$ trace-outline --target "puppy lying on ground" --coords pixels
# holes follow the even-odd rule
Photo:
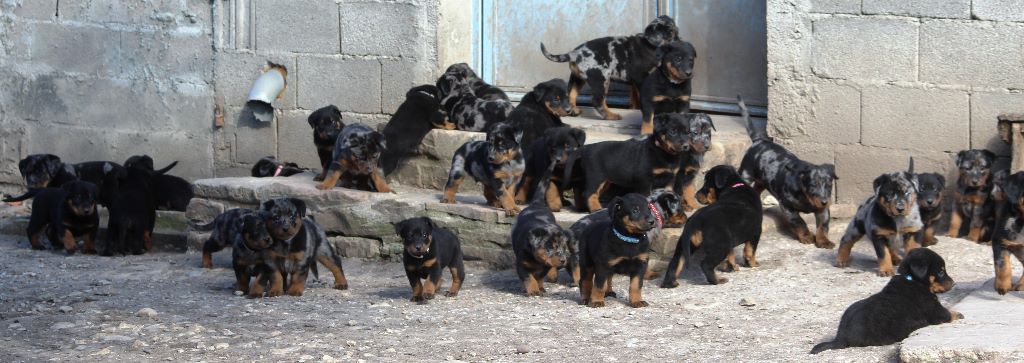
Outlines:
[[[92,183],[81,181],[72,181],[63,184],[60,188],[35,188],[31,215],[27,229],[27,233],[32,249],[41,250],[45,248],[40,241],[44,232],[54,249],[62,246],[67,254],[73,254],[77,249],[76,237],[84,237],[84,244],[82,249],[84,253],[95,253],[94,241],[99,227],[99,218],[96,207],[99,192],[97,187]]]
[[[687,263],[693,263],[692,256],[699,253],[704,254],[699,265],[709,284],[722,284],[729,280],[717,276],[715,268],[732,255],[733,248],[744,243],[744,266],[755,267],[759,266],[755,256],[762,230],[762,209],[758,193],[745,183],[733,167],[722,164],[709,170],[705,175],[704,186],[697,192],[697,198],[707,206],[699,209],[688,219],[678,240],[674,254],[670,261],[661,288],[672,288],[678,286],[677,278]]]
[[[593,103],[601,118],[612,120],[620,120],[621,116],[612,112],[608,107],[606,101],[608,89],[611,81],[628,82],[635,91],[639,88],[650,71],[658,65],[656,50],[661,45],[678,39],[678,29],[673,19],[667,16],[659,16],[645,27],[644,33],[630,36],[606,37],[590,40],[565,54],[551,55],[541,42],[541,51],[548,60],[561,63],[569,62],[571,72],[569,80],[569,100],[572,110],[570,115],[575,116],[581,114],[576,104],[576,98],[581,88],[587,83],[593,94]]]
[[[523,97],[515,108],[508,116],[508,123],[516,129],[523,132],[522,144],[529,146],[538,138],[545,134],[548,129],[565,126],[560,118],[568,115],[571,110],[567,94],[567,85],[562,79],[553,79],[538,84],[528,93]],[[528,147],[523,150],[525,158],[530,159],[532,150]]]
[[[525,157],[526,162],[523,176],[516,191],[515,200],[517,204],[525,204],[527,200],[532,200],[538,188],[538,179],[553,165],[553,169],[547,185],[545,198],[548,206],[554,212],[560,211],[563,205],[562,200],[562,193],[570,184],[568,179],[572,179],[572,169],[566,166],[572,166],[579,157],[579,151],[585,142],[585,132],[580,129],[565,127],[554,127],[546,130],[543,136],[537,139],[527,148],[532,150],[529,157]]]
[[[251,171],[251,177],[286,177],[305,172],[310,169],[299,167],[296,163],[290,162],[283,162],[279,161],[273,156],[265,156],[255,163]]]
[[[332,158],[338,136],[345,126],[340,110],[335,105],[328,105],[314,111],[307,119],[313,130],[313,140],[322,167],[320,175],[314,177],[314,181],[322,181],[325,177],[333,158]]]
[[[580,282],[581,304],[593,307],[604,307],[606,294],[611,292],[611,278],[615,273],[624,274],[630,276],[629,297],[629,306],[636,308],[645,307],[649,304],[642,299],[641,291],[647,268],[650,245],[650,241],[646,233],[655,226],[656,221],[644,196],[635,193],[631,193],[621,197],[616,197],[609,206],[610,221],[600,221],[592,224],[584,229],[580,243],[580,261],[581,275]]]
[[[411,301],[423,304],[434,298],[435,292],[440,286],[444,267],[448,268],[452,277],[452,283],[445,295],[447,297],[456,297],[465,278],[465,271],[462,252],[458,237],[448,229],[438,226],[434,221],[427,217],[419,217],[405,220],[395,224],[395,231],[404,241],[403,263],[412,291]]]
[[[653,132],[653,118],[656,113],[685,113],[690,111],[690,99],[692,91],[691,83],[696,52],[693,46],[688,42],[676,40],[662,45],[657,48],[655,57],[658,61],[658,66],[645,77],[639,91],[642,116],[641,134],[649,134]]]
[[[992,245],[993,257],[995,269],[995,289],[1001,296],[1009,291],[1024,291],[1024,275],[1013,285],[1012,280],[1013,267],[1010,258],[1011,253],[1020,262],[1024,263],[1024,172],[1018,172],[1005,178],[999,185],[1004,194],[1005,199],[998,213]]]
[[[893,344],[907,338],[913,331],[927,326],[951,322],[963,318],[963,314],[944,308],[935,294],[949,291],[954,285],[953,279],[946,274],[945,263],[941,256],[926,248],[919,248],[909,252],[899,267],[899,275],[892,277],[882,291],[851,305],[843,314],[834,340],[816,345],[809,353],[816,354],[826,350],[853,347],[873,346]]]
[[[381,172],[379,165],[380,155],[386,150],[386,143],[382,134],[361,123],[347,125],[338,136],[331,162],[325,173],[326,176],[321,185],[316,185],[317,189],[326,190],[332,189],[340,179],[342,187],[355,189],[389,193],[391,190]]]
[[[567,254],[572,238],[570,233],[564,230],[558,225],[552,212],[542,195],[538,194],[531,203],[517,217],[512,227],[511,236],[512,247],[516,258],[516,269],[519,279],[523,284],[526,296],[540,296],[546,292],[543,285],[545,277],[556,274],[559,268],[563,267],[567,261]],[[545,184],[553,168],[549,168],[539,183]],[[545,192],[546,186],[541,184],[537,189],[541,192]],[[574,274],[574,279],[578,279],[578,274]]]
[[[467,175],[483,185],[484,196],[490,206],[503,209],[508,217],[520,212],[514,201],[514,187],[523,173],[524,163],[520,148],[521,133],[501,122],[488,132],[486,141],[469,141],[454,152],[451,168],[440,203],[454,204],[457,191]]]
[[[452,88],[449,82],[454,82],[460,84],[468,84],[475,95],[484,100],[509,100],[508,96],[500,89],[483,81],[466,63],[457,63],[449,66],[441,77],[437,80],[437,86],[439,89],[439,99],[445,99],[448,95],[446,91]]]
[[[384,175],[388,175],[398,167],[399,163],[414,151],[420,144],[429,131],[434,128],[450,130],[455,129],[456,125],[446,119],[446,115],[440,110],[440,100],[438,88],[430,84],[411,88],[406,94],[406,99],[393,114],[383,131],[388,147],[381,156],[381,163]]]
[[[964,150],[957,153],[956,165],[959,170],[959,177],[957,181],[957,187],[947,235],[951,237],[959,237],[962,223],[966,220],[969,224],[968,232],[965,238],[977,242],[988,242],[991,238],[992,227],[994,220],[994,201],[989,197],[993,188],[992,177],[992,168],[996,155],[988,150]]]

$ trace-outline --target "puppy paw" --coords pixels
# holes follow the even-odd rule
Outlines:
[[[445,197],[440,199],[440,203],[447,204],[454,204],[456,203],[454,198],[447,198]]]
[[[744,261],[744,266],[750,268],[755,268],[760,266],[759,262],[755,260],[751,260],[747,261]]]
[[[837,259],[835,265],[837,267],[842,268],[849,267],[850,265],[850,261],[849,259],[845,260],[841,260]]]
[[[660,286],[662,288],[675,288],[679,286],[679,285],[678,281],[671,281],[667,282],[663,282]]]
[[[579,305],[589,305],[590,301],[589,299],[582,299],[579,303]]]
[[[633,308],[637,308],[648,307],[649,305],[649,303],[645,301],[641,300],[641,301],[634,302],[630,302],[629,306],[630,305]]]
[[[290,296],[294,296],[296,297],[304,295],[302,290],[294,289],[289,289],[287,293]]]
[[[588,306],[592,308],[598,308],[605,307],[605,302],[603,301],[593,301],[589,303]]]
[[[577,107],[572,107],[568,114],[570,115],[568,116],[578,116],[581,114],[581,110]]]
[[[964,315],[963,314],[959,312],[954,310],[950,310],[951,317],[952,317],[951,321],[959,320],[964,319]]]
[[[444,293],[445,297],[456,297],[458,296],[458,292],[456,291],[447,291]]]
[[[322,175],[317,175],[313,177],[313,181],[320,182],[322,182],[324,178]]]
[[[616,298],[617,296],[617,294],[613,291],[610,290],[605,292],[604,296],[610,298]]]
[[[267,291],[267,297],[277,297],[283,295],[284,291],[283,290],[271,289]]]
[[[506,217],[512,217],[516,216],[519,212],[520,211],[519,208],[513,208],[515,209],[505,210],[505,213]]]
[[[811,244],[815,242],[813,236],[808,233],[809,234],[802,234],[798,236],[798,239],[800,243],[805,244]]]
[[[263,294],[262,292],[251,292],[246,295],[248,299],[255,299],[260,298],[264,295]]]
[[[708,280],[709,283],[713,285],[723,284],[728,282],[729,280],[726,278],[722,277],[718,277],[717,279],[712,280]]]
[[[527,291],[525,294],[526,297],[538,297],[543,295],[542,292],[538,291]]]
[[[84,254],[97,254],[97,251],[94,249],[83,249],[82,252]]]
[[[826,240],[815,241],[815,247],[823,249],[831,249],[835,248],[836,244],[831,241],[826,239]]]
[[[412,296],[410,300],[412,302],[422,302],[426,300],[421,296]]]
[[[45,247],[41,245],[31,245],[31,249],[34,250],[45,250]]]
[[[608,111],[604,118],[607,120],[621,120],[622,118],[622,116],[615,113],[609,112]]]
[[[995,289],[998,294],[1001,295],[1005,295],[1009,290],[1009,289],[1005,287],[1001,287],[997,286]]]
[[[341,290],[347,290],[348,288],[348,284],[346,283],[337,283],[334,285],[334,289]]]
[[[436,296],[432,293],[424,293],[423,296],[423,298],[428,300],[436,298],[434,297]]]
[[[890,277],[894,275],[894,271],[891,267],[889,268],[879,269],[878,273],[877,271],[878,276],[883,277]]]

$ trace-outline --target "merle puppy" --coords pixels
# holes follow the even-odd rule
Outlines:
[[[510,101],[503,99],[486,99],[479,97],[475,94],[471,85],[454,79],[456,76],[447,74],[442,76],[437,85],[441,93],[445,95],[441,100],[441,107],[447,114],[448,119],[455,124],[457,129],[465,131],[487,131],[496,123],[505,122],[514,108]]]
[[[411,154],[420,144],[429,131],[434,128],[450,130],[455,129],[455,124],[447,120],[445,115],[440,109],[440,98],[438,88],[432,85],[423,85],[411,88],[406,94],[406,99],[394,113],[382,132],[385,138],[388,147],[380,158],[384,175],[388,175],[398,167],[399,163]]]
[[[455,151],[448,179],[440,203],[456,204],[455,197],[459,187],[467,175],[483,185],[483,194],[490,206],[503,209],[508,217],[520,212],[514,201],[514,188],[523,173],[524,163],[520,147],[521,133],[505,123],[499,123],[488,132],[486,141],[472,141],[468,142]]]
[[[99,227],[99,218],[96,207],[99,192],[97,187],[91,183],[77,180],[65,183],[58,188],[37,188],[33,190],[34,196],[29,224],[26,231],[29,238],[32,249],[40,250],[45,248],[40,241],[44,232],[54,249],[62,246],[67,254],[73,254],[77,248],[76,237],[84,237],[83,253],[95,253],[94,241]]]
[[[767,189],[771,195],[779,201],[779,207],[792,230],[801,243],[808,244],[812,243],[819,248],[832,249],[835,245],[828,237],[830,217],[831,196],[834,180],[838,179],[833,164],[824,164],[816,165],[802,160],[781,146],[773,142],[765,130],[754,125],[744,102],[739,97],[739,104],[747,127],[747,131],[753,143],[748,149],[741,162],[740,174],[759,194]],[[816,233],[812,235],[799,213],[814,213],[816,221]]]
[[[313,141],[317,151],[321,164],[322,169],[321,174],[314,177],[314,181],[321,181],[325,178],[332,160],[333,153],[338,136],[345,126],[340,110],[335,105],[328,105],[313,112],[307,119],[313,130]]]
[[[392,192],[381,172],[379,165],[380,156],[386,149],[386,142],[382,134],[361,123],[347,125],[338,136],[333,153],[333,159],[324,175],[326,176],[322,183],[316,186],[317,189],[326,190],[332,189],[340,179],[342,187],[386,193]]]
[[[601,117],[610,120],[620,120],[621,116],[610,111],[606,103],[607,93],[611,81],[625,82],[631,85],[634,91],[638,89],[651,70],[658,65],[656,51],[659,46],[674,40],[678,40],[678,29],[673,19],[667,16],[659,16],[646,26],[644,33],[630,36],[606,37],[590,40],[565,54],[551,55],[541,42],[541,51],[548,60],[561,63],[569,62],[571,72],[569,80],[569,100],[572,110],[571,115],[575,116],[581,114],[576,105],[576,97],[584,84],[588,84],[593,94],[593,104]]]
[[[834,340],[817,344],[809,353],[816,354],[826,350],[853,347],[888,345],[904,340],[914,331],[927,326],[947,323],[964,318],[962,314],[942,306],[936,294],[946,292],[954,286],[954,280],[946,274],[945,263],[941,256],[927,248],[918,248],[908,253],[906,258],[898,267],[899,276],[893,276],[882,291],[851,305],[843,314]]]
[[[993,187],[992,178],[992,168],[996,158],[995,154],[987,150],[965,150],[958,152],[955,164],[959,170],[959,177],[957,181],[957,188],[953,200],[953,206],[947,235],[951,237],[959,237],[962,223],[966,220],[969,224],[968,231],[966,238],[976,242],[986,242],[991,239],[992,225],[994,221],[994,201],[990,198]]]
[[[545,197],[549,208],[556,212],[560,211],[563,205],[562,200],[562,192],[569,187],[569,181],[572,177],[572,166],[579,157],[579,151],[585,142],[585,132],[581,129],[566,127],[556,127],[545,130],[544,135],[534,141],[527,149],[532,150],[525,159],[526,162],[523,177],[518,186],[515,197],[516,204],[524,204],[528,200],[532,200],[539,188],[540,178],[547,170],[553,166],[552,173],[547,181]]]
[[[646,233],[655,226],[656,221],[648,206],[647,198],[634,192],[614,199],[607,210],[611,217],[609,221],[600,221],[591,224],[584,229],[580,243],[580,261],[581,275],[580,282],[581,304],[593,307],[605,307],[604,297],[614,295],[611,291],[611,279],[614,274],[626,274],[630,277],[629,294],[629,306],[636,308],[645,307],[649,304],[642,299],[641,292],[647,268],[650,248],[650,241]]]
[[[705,153],[712,148],[712,131],[715,131],[715,127],[710,116],[704,113],[683,113],[689,133],[688,138],[689,142],[688,147],[684,147],[684,151],[681,155],[680,162],[673,184],[672,189],[681,195],[685,203],[685,207],[689,210],[700,207],[695,198],[696,191],[693,182],[698,172],[703,165]]]
[[[1019,262],[1024,263],[1024,172],[1019,172],[1006,177],[999,186],[1005,197],[998,212],[992,244],[993,257],[995,269],[995,289],[1001,296],[1009,291],[1024,291],[1024,275],[1014,284],[1012,280],[1013,269],[1010,257],[1012,254]]]
[[[691,83],[696,52],[693,46],[688,42],[676,40],[657,47],[656,54],[658,61],[658,67],[645,77],[639,91],[642,116],[641,134],[649,134],[653,132],[653,116],[658,113],[682,113],[690,111],[690,101],[692,90]]]
[[[945,185],[945,177],[937,173],[917,173],[919,187],[917,200],[923,226],[916,238],[922,246],[930,246],[936,244],[935,231],[936,226],[942,216]]]
[[[265,156],[255,163],[251,171],[251,176],[260,178],[265,177],[286,177],[302,173],[310,169],[299,167],[295,162],[285,162],[279,161],[273,156]]]
[[[205,232],[210,231],[210,235],[204,243],[202,250],[202,267],[207,268],[212,268],[212,254],[219,251],[232,244],[236,237],[242,234],[240,222],[244,216],[252,215],[257,216],[262,220],[266,218],[258,211],[246,208],[235,208],[226,211],[218,215],[210,223],[199,225],[192,225],[191,228],[195,231]]]
[[[560,117],[566,117],[571,110],[568,98],[566,82],[560,79],[553,79],[538,84],[520,100],[520,102],[508,116],[508,123],[515,128],[523,132],[522,145],[532,145],[533,141],[538,138],[551,128],[565,126]],[[532,152],[529,147],[523,150],[525,158],[529,159]]]
[[[452,89],[451,83],[468,84],[475,94],[480,98],[486,100],[509,100],[508,96],[500,89],[483,81],[469,65],[465,63],[457,63],[449,66],[441,77],[437,80],[437,86],[439,89],[439,98],[443,99],[448,96],[447,90]]]
[[[395,225],[395,231],[403,240],[403,263],[412,291],[411,301],[426,304],[429,300],[434,298],[436,290],[440,287],[444,267],[448,268],[452,277],[452,283],[445,295],[447,297],[456,297],[465,278],[465,271],[462,252],[458,237],[448,229],[438,226],[434,221],[427,217],[405,219]]]
[[[242,216],[234,222],[233,233],[228,241],[232,246],[232,264],[236,278],[236,291],[240,291],[244,295],[249,294],[252,277],[258,276],[264,261],[264,252],[273,245],[274,241],[268,232],[264,218],[256,212]]]
[[[520,280],[523,284],[526,296],[539,296],[546,292],[543,285],[545,277],[556,276],[558,269],[566,265],[568,254],[576,251],[569,251],[572,238],[570,232],[562,229],[557,223],[553,213],[542,196],[539,194],[517,217],[512,227],[511,236],[512,247],[516,260],[516,270]],[[538,192],[544,192],[545,186],[538,186]],[[573,272],[574,280],[578,280],[578,272]]]

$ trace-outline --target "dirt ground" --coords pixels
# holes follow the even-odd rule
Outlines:
[[[258,361],[398,361],[421,360],[504,361],[813,361],[862,362],[895,361],[898,346],[844,349],[813,356],[806,354],[814,344],[833,335],[842,311],[851,303],[878,291],[888,280],[874,275],[875,262],[868,243],[863,241],[856,246],[853,267],[841,270],[832,266],[835,250],[821,250],[769,232],[759,246],[760,267],[727,274],[730,282],[717,286],[707,285],[694,269],[677,289],[660,289],[653,280],[643,289],[649,308],[629,309],[622,298],[609,300],[608,307],[595,309],[578,305],[578,290],[562,284],[549,286],[546,297],[525,298],[512,270],[494,271],[470,264],[466,284],[458,298],[439,297],[426,306],[408,302],[410,294],[401,263],[346,259],[344,267],[351,286],[346,292],[331,289],[331,275],[310,283],[305,296],[250,300],[234,295],[229,251],[218,253],[213,270],[199,269],[200,255],[168,253],[112,258],[30,251],[24,237],[0,236],[0,355],[7,361]],[[950,275],[957,281],[956,289],[941,296],[945,303],[954,303],[992,276],[990,247],[944,237],[934,249],[946,258]],[[620,296],[625,296],[626,278],[620,277],[613,281]],[[845,226],[837,222],[832,230],[836,241]],[[140,314],[141,309],[155,309],[155,315]],[[754,303],[753,307],[740,305],[741,298]]]

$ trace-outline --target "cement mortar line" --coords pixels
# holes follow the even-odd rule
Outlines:
[[[821,84],[827,84],[863,87],[867,88],[884,86],[914,89],[929,90],[943,90],[964,91],[970,93],[991,93],[1018,94],[1024,92],[1024,89],[1014,88],[1004,88],[987,86],[965,85],[953,85],[914,81],[888,81],[856,78],[852,79],[840,78],[834,78],[815,74],[811,75],[818,80],[823,80],[827,82],[803,82],[810,85]]]
[[[806,12],[805,14],[812,20],[835,18],[850,19],[869,19],[892,20],[908,20],[931,21],[941,21],[971,23],[994,24],[1007,24],[1024,26],[1024,21],[1004,20],[994,20],[967,18],[955,18],[945,17],[923,16],[884,14],[859,14],[837,13],[824,13]],[[778,14],[788,14],[786,13],[775,13]]]

